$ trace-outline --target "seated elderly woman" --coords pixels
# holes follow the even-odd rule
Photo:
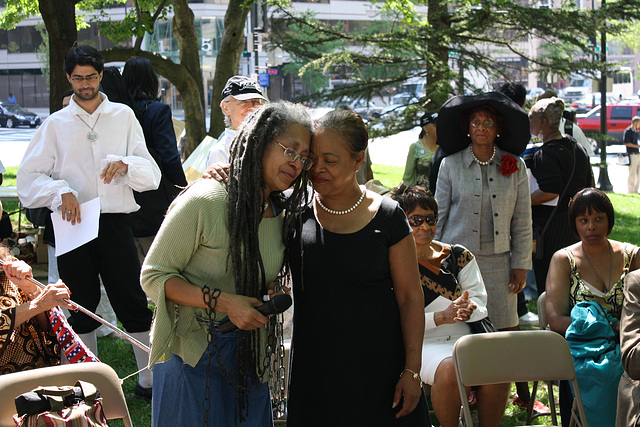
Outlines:
[[[0,247],[0,259],[4,263],[0,275],[0,374],[9,373],[59,364],[60,360],[60,347],[46,316],[46,312],[56,306],[74,308],[63,300],[70,297],[68,288],[61,282],[48,285],[42,290],[29,280],[32,276],[32,271],[29,265],[22,261],[15,260],[6,247]]]
[[[421,187],[413,185],[408,187],[402,186],[392,190],[391,197],[396,200],[405,212],[413,231],[413,237],[416,244],[420,275],[425,301],[425,329],[423,341],[421,379],[432,386],[432,402],[438,420],[442,426],[457,426],[461,403],[452,358],[452,349],[458,338],[472,333],[470,325],[487,317],[487,293],[474,255],[461,245],[449,245],[433,240],[438,217],[438,205],[431,192]],[[500,422],[508,399],[509,384],[480,385],[477,397],[480,426],[497,426]]]
[[[614,211],[610,199],[598,189],[587,188],[578,192],[571,200],[568,212],[570,228],[580,241],[555,252],[552,258],[546,283],[547,295],[546,307],[550,328],[564,336],[572,322],[571,311],[576,304],[583,301],[595,301],[614,317],[620,320],[624,298],[623,289],[626,275],[640,267],[640,260],[638,256],[638,247],[628,243],[619,242],[608,238],[614,223]],[[560,398],[561,411],[564,419],[569,412],[572,400],[571,393],[561,383]]]

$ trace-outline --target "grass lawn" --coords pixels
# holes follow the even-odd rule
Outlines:
[[[637,225],[640,214],[640,195],[618,194],[609,194],[615,209],[616,215],[615,224],[611,238],[640,245],[640,231]],[[117,371],[119,376],[123,378],[137,370],[131,345],[124,340],[107,338],[98,338],[99,350],[99,356],[103,362],[107,363]],[[149,426],[151,421],[151,406],[148,401],[134,397],[133,391],[138,377],[135,376],[124,381],[123,388],[134,426]],[[373,165],[374,176],[389,188],[396,186],[401,180],[404,168],[399,166],[379,165]],[[505,412],[501,425],[505,427],[522,424],[526,417],[526,409],[509,404]],[[17,167],[8,168],[4,176],[4,186],[15,186],[15,175],[17,171]],[[540,384],[538,391],[538,400],[548,405],[548,397],[546,385]],[[18,211],[18,202],[6,202],[2,204],[7,212]],[[535,422],[541,425],[551,425],[551,417],[540,417]],[[531,311],[537,312],[534,301],[528,304]],[[17,230],[17,215],[12,215],[12,222]],[[109,424],[115,426],[124,425],[120,420]],[[515,393],[515,385],[512,390],[511,402]],[[23,224],[28,223],[23,215]]]

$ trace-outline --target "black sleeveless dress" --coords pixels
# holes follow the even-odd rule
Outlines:
[[[399,310],[395,299],[388,258],[389,248],[404,239],[411,231],[404,213],[395,201],[385,197],[373,219],[362,230],[349,234],[338,234],[326,230],[317,222],[312,208],[308,207],[301,215],[295,234],[289,242],[290,247],[294,294],[294,325],[288,408],[288,426],[364,426],[427,425],[428,410],[425,416],[424,398],[413,413],[401,418],[401,424],[396,423],[395,414],[399,408],[392,409],[395,386],[404,367],[405,357]]]

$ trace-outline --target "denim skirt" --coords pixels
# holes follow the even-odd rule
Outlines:
[[[270,427],[274,425],[268,383],[254,384],[248,397],[248,411],[245,415],[245,422],[235,422],[235,397],[236,391],[232,383],[235,375],[235,356],[237,333],[218,334],[215,340],[205,352],[195,367],[188,365],[177,355],[172,353],[171,359],[165,362],[156,364],[153,368],[154,381],[152,403],[152,426],[157,427],[194,426],[203,425],[204,417],[203,403],[205,395],[206,369],[210,350],[214,351],[211,358],[212,373],[209,387],[210,395],[208,406],[208,426],[243,426]]]

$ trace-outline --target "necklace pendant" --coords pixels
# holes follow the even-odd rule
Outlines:
[[[94,142],[98,140],[98,133],[92,130],[87,133],[86,137],[89,142]]]

